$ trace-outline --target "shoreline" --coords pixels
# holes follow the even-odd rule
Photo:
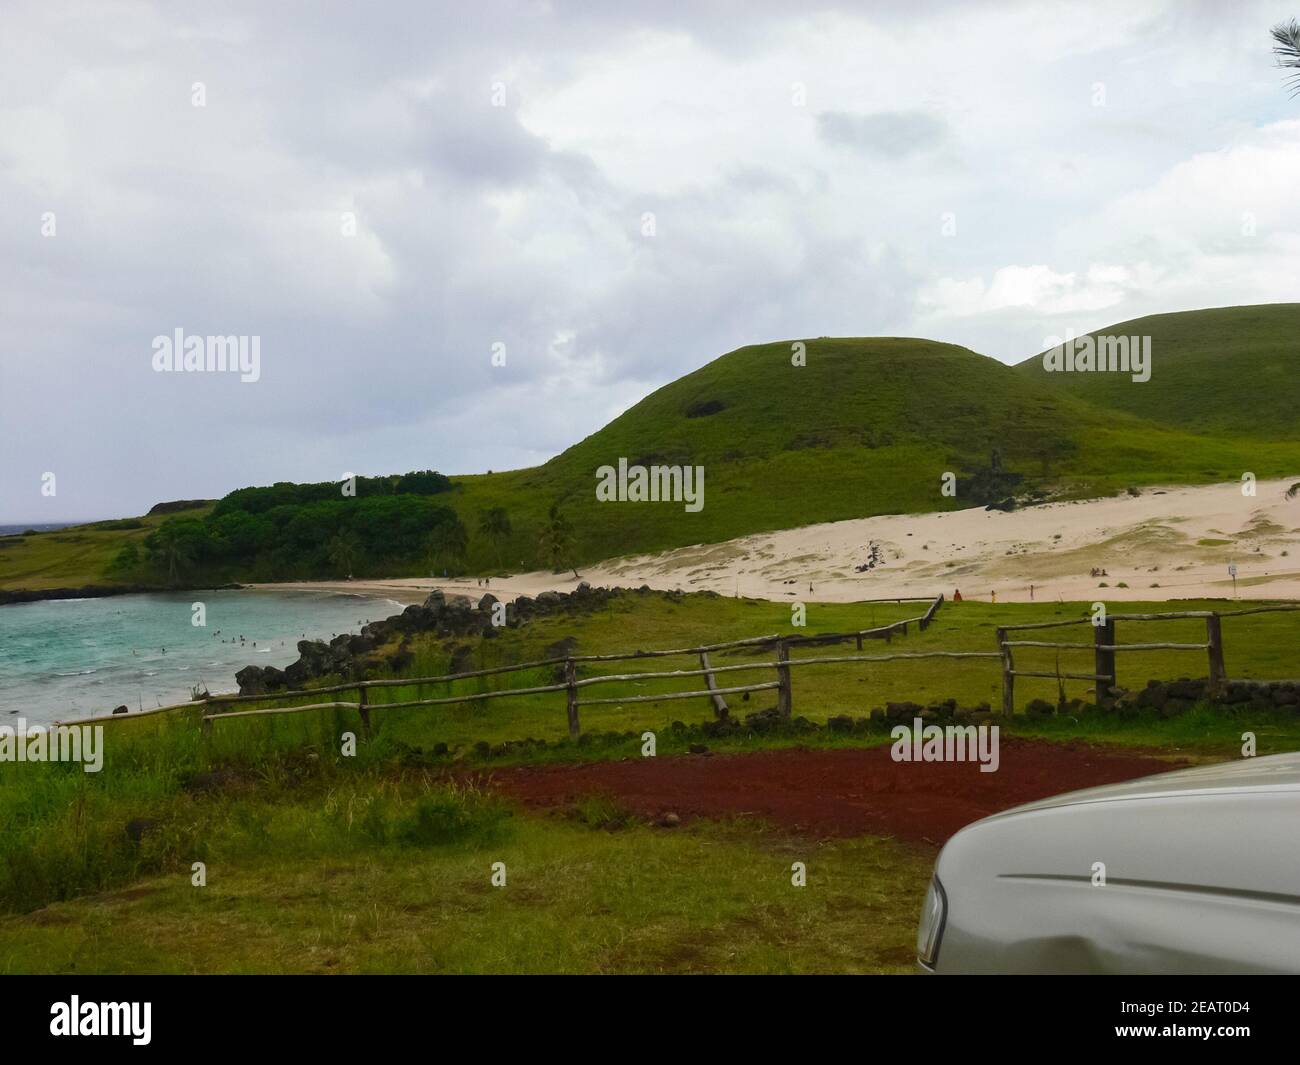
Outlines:
[[[215,694],[238,692],[238,673],[249,666],[287,667],[301,656],[300,641],[328,641],[341,634],[353,634],[364,624],[399,614],[404,608],[390,599],[322,592],[255,594],[239,587],[209,592],[150,592],[123,596],[54,600],[25,604],[28,609],[0,613],[0,723],[20,711],[31,721],[64,720],[108,713],[123,704],[133,713],[159,705],[189,702],[195,689]],[[193,600],[202,600],[207,610],[197,626],[193,620]]]
[[[246,586],[236,583],[228,584],[166,587],[147,585],[89,585],[78,587],[65,587],[49,589],[30,589],[0,590],[0,606],[46,601],[106,598],[122,595],[143,594],[159,594],[171,592],[216,591],[239,590]]]
[[[1010,511],[983,509],[874,516],[781,530],[579,566],[579,575],[534,571],[487,578],[416,577],[304,580],[174,588],[95,586],[0,593],[0,605],[47,600],[186,591],[229,590],[328,592],[394,601],[401,606],[419,604],[435,589],[476,601],[489,592],[504,602],[549,591],[572,591],[582,579],[595,586],[714,592],[722,595],[775,601],[842,602],[961,593],[963,598],[1003,602],[1177,601],[1187,599],[1300,600],[1300,502],[1284,498],[1291,478],[1258,482],[1255,497],[1242,496],[1239,481],[1197,486],[1151,486],[1134,495],[1052,502]]]
[[[1058,602],[1300,599],[1300,502],[1284,498],[1291,479],[1258,482],[1255,497],[1242,496],[1239,481],[1206,486],[1154,486],[1141,492],[1081,501],[1060,501],[1009,511],[977,509],[848,519],[579,566],[579,575],[535,571],[488,578],[405,578],[290,582],[249,586],[386,595],[405,603],[417,603],[434,588],[476,600],[488,592],[504,601],[549,591],[571,591],[582,579],[595,586],[714,592],[725,596],[806,602],[852,602],[943,594],[986,602]]]

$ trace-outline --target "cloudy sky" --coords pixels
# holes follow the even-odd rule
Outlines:
[[[1300,266],[1300,113],[1272,62],[1269,27],[1300,9],[1245,2],[1004,3],[578,2],[166,4],[5,0],[0,30],[0,523],[135,515],[159,500],[218,495],[242,485],[436,468],[453,474],[534,465],[591,432],[651,390],[744,343],[825,335],[914,335],[952,341],[1009,362],[1034,353],[1046,338],[1158,311],[1295,299]],[[180,328],[187,334],[260,337],[260,378],[154,371],[152,339]],[[43,474],[55,473],[55,495],[42,495]]]

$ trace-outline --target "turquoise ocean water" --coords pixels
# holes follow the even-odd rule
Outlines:
[[[33,723],[83,716],[127,704],[132,711],[187,700],[194,685],[216,692],[236,690],[235,673],[248,664],[284,666],[297,659],[296,642],[301,639],[329,639],[333,634],[357,631],[362,624],[400,612],[402,606],[390,600],[339,594],[239,590],[116,596],[98,599],[58,600],[0,606],[0,725],[20,715]],[[192,604],[201,601],[206,605],[206,627],[192,625]]]

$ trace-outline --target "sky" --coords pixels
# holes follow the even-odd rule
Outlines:
[[[240,486],[430,469],[456,474],[534,466],[588,435],[656,388],[743,344],[824,336],[919,336],[955,343],[1012,363],[1059,338],[1157,311],[1295,300],[1300,258],[1300,107],[1273,61],[1269,28],[1300,10],[1253,2],[996,3],[578,2],[168,4],[6,0],[0,11],[0,524],[138,515],[160,500],[217,497]],[[176,334],[244,338],[259,351],[256,374],[158,369],[157,341]]]

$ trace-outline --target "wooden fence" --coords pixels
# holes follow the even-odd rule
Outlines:
[[[708,698],[717,717],[729,713],[725,696],[775,689],[778,713],[787,718],[794,712],[790,670],[807,666],[923,659],[998,659],[1001,663],[1004,714],[1013,714],[1015,677],[1056,678],[1116,683],[1116,654],[1144,650],[1204,651],[1207,655],[1211,690],[1220,690],[1226,682],[1221,618],[1251,614],[1300,610],[1300,604],[1265,606],[1228,612],[1190,611],[1153,614],[1112,614],[1095,627],[1092,643],[1008,639],[1009,633],[1092,623],[1091,616],[999,627],[996,631],[998,651],[933,650],[879,654],[861,653],[791,658],[791,650],[854,643],[859,653],[867,639],[888,641],[914,624],[923,631],[931,624],[945,597],[938,595],[923,614],[883,626],[850,632],[799,636],[774,634],[692,647],[559,657],[430,677],[365,680],[317,688],[249,695],[227,694],[126,715],[105,715],[66,723],[76,725],[123,720],[201,705],[205,708],[200,720],[203,736],[210,736],[215,721],[333,709],[357,710],[365,738],[374,734],[372,711],[426,707],[564,691],[569,734],[578,737],[581,707]],[[386,689],[445,683],[532,670],[558,666],[563,679],[551,684],[395,702],[373,701],[373,695]],[[1205,643],[1115,643],[1115,622],[1148,622],[1198,618],[1205,620]],[[1016,670],[1013,648],[1093,649],[1096,664],[1093,673]],[[602,684],[665,680],[702,677],[702,689],[646,695],[584,698],[586,690]],[[627,661],[688,655],[699,660],[699,668],[595,675],[579,679],[578,665]],[[325,700],[300,705],[219,711],[215,709],[233,704],[319,697],[357,691],[357,701]],[[714,666],[710,653],[747,650],[773,651],[774,659]],[[774,680],[748,684],[719,685],[717,675],[774,669]]]
[[[1088,680],[1105,683],[1106,688],[1117,684],[1117,654],[1124,652],[1161,650],[1203,652],[1207,653],[1209,690],[1212,694],[1221,692],[1227,684],[1221,618],[1254,614],[1300,610],[1300,604],[1280,604],[1225,612],[1205,611],[1166,612],[1151,614],[1107,614],[1095,620],[1090,616],[1064,620],[1004,626],[997,629],[997,638],[1002,665],[1003,714],[1014,713],[1014,686],[1016,677]],[[1116,642],[1116,622],[1154,622],[1203,618],[1206,632],[1205,642],[1191,643],[1156,642],[1121,644]],[[1094,650],[1094,673],[1019,670],[1015,668],[1013,647],[1053,648],[1059,650]],[[1008,639],[1008,633],[1086,624],[1095,626],[1092,643]]]
[[[221,694],[129,715],[104,715],[67,723],[79,725],[123,720],[203,705],[200,723],[204,736],[211,735],[214,721],[335,709],[357,710],[365,737],[374,734],[372,711],[445,705],[544,693],[565,692],[569,734],[576,738],[580,733],[580,707],[707,697],[719,717],[729,712],[724,696],[776,689],[779,712],[788,717],[792,711],[790,668],[809,664],[878,661],[917,657],[997,657],[996,653],[935,651],[885,655],[860,655],[791,659],[790,648],[823,646],[853,641],[860,651],[865,640],[890,640],[915,625],[924,632],[945,600],[942,594],[927,602],[925,613],[885,625],[851,632],[800,636],[769,635],[685,648],[642,650],[624,653],[565,656],[430,677],[365,680],[314,688],[251,695]],[[374,701],[374,693],[386,689],[445,683],[545,668],[562,667],[563,681],[551,684],[395,702]],[[585,689],[598,684],[665,679],[703,677],[703,690],[610,698],[582,698]],[[601,675],[578,679],[578,665],[674,656],[697,656],[701,668]],[[710,652],[747,649],[775,651],[775,660],[725,665],[712,665]],[[265,703],[305,697],[313,699],[356,691],[357,701],[325,700],[296,705],[219,711],[214,708],[249,702]],[[723,686],[717,681],[718,674],[774,669],[774,681]],[[918,601],[905,597],[889,601]]]

